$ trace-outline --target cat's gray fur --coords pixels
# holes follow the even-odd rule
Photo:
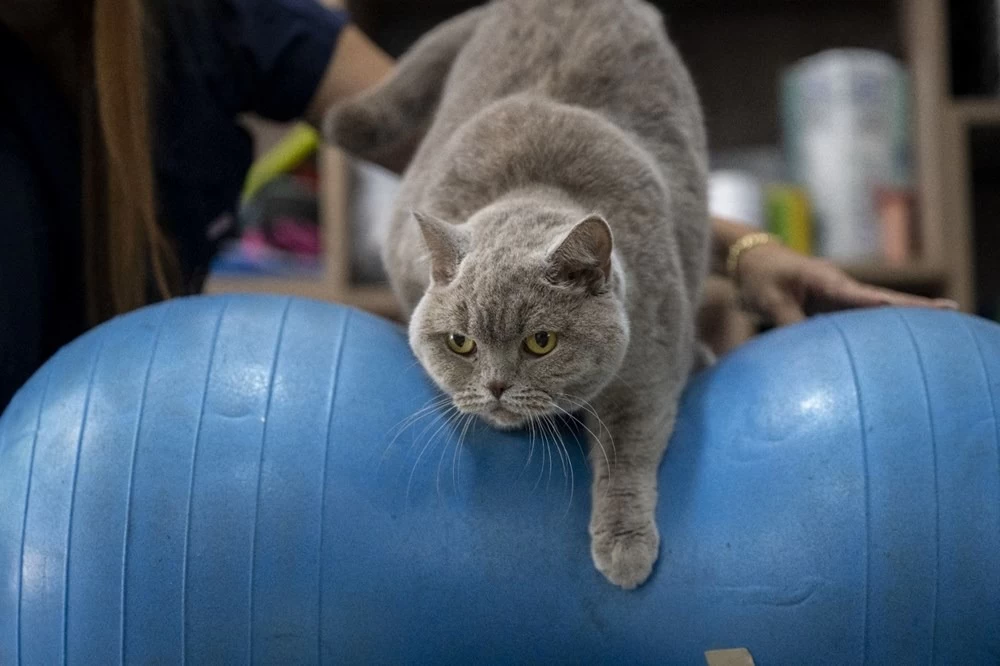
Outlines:
[[[410,319],[410,342],[425,369],[461,411],[477,413],[498,427],[518,427],[535,414],[581,413],[600,444],[590,447],[594,475],[590,531],[594,564],[609,580],[627,589],[642,584],[650,574],[660,545],[655,519],[657,470],[674,424],[678,400],[695,359],[695,311],[707,265],[706,143],[699,103],[689,75],[665,33],[659,12],[641,0],[501,0],[453,19],[419,41],[401,62],[393,79],[329,114],[327,137],[362,157],[379,160],[421,141],[405,175],[383,258],[393,286]],[[539,359],[526,353],[521,342],[536,331],[557,331],[557,348]],[[476,339],[477,351],[467,358],[453,353],[445,343],[451,331]],[[510,387],[497,399],[487,387],[494,381]]]

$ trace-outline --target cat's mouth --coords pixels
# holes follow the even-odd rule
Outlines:
[[[473,400],[453,399],[453,404],[462,413],[476,415],[492,427],[503,430],[516,430],[528,427],[532,421],[563,410],[549,395],[540,394],[532,396],[514,396],[509,399],[505,395],[503,400],[487,400],[477,395]]]
[[[510,430],[518,429],[525,426],[529,420],[528,416],[514,412],[500,403],[493,403],[480,412],[480,417],[487,421],[490,425],[501,429]]]

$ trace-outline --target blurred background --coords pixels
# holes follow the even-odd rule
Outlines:
[[[966,310],[1000,320],[1000,273],[994,253],[1000,236],[1000,0],[668,0],[655,3],[665,12],[668,30],[687,61],[703,100],[712,151],[712,212],[772,231],[798,250],[831,259],[862,280],[918,294],[954,298]],[[391,174],[322,146],[308,130],[270,125],[248,118],[258,142],[258,162],[248,181],[241,216],[244,235],[218,258],[208,289],[212,291],[282,291],[349,303],[392,316],[394,304],[385,285],[377,250],[397,181]],[[424,0],[416,4],[381,0],[354,0],[346,3],[357,24],[387,52],[398,57],[422,34],[444,20],[478,3],[459,0]]]

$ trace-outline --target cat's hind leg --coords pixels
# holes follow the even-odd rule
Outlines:
[[[333,107],[324,119],[323,132],[326,138],[355,156],[393,168],[405,165],[427,130],[436,109],[452,64],[461,49],[471,37],[485,9],[474,9],[445,22],[420,39],[400,60],[392,76],[362,95]]]

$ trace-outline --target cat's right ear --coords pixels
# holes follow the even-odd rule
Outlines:
[[[445,285],[451,282],[457,273],[459,265],[466,251],[465,235],[454,225],[419,211],[411,211],[419,226],[430,258],[432,281],[437,285]]]
[[[549,269],[547,278],[552,282],[584,289],[594,295],[606,292],[611,275],[613,242],[611,229],[606,220],[598,215],[590,215],[572,228],[556,245],[548,254]]]

